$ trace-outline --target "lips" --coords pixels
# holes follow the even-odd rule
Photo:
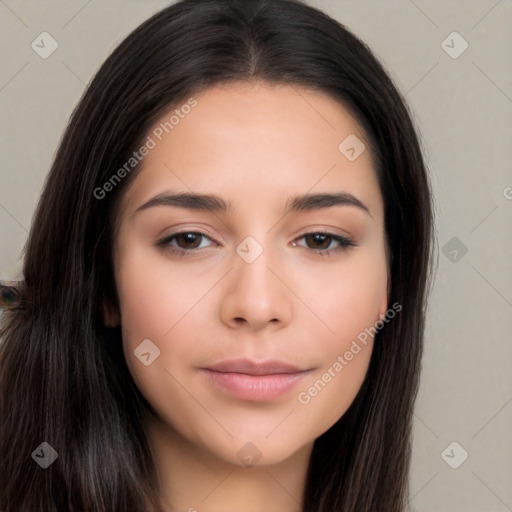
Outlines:
[[[225,361],[200,369],[207,380],[216,389],[233,397],[247,401],[270,401],[292,390],[311,370],[304,370],[290,363],[274,360],[270,360],[258,362],[245,359]]]

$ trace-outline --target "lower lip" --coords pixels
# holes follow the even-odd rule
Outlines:
[[[284,394],[291,389],[309,372],[305,371],[291,374],[277,374],[257,376],[237,373],[229,373],[219,372],[207,369],[200,369],[213,384],[218,386],[232,395],[243,400],[264,401],[271,400]]]

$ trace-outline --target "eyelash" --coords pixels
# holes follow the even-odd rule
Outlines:
[[[338,248],[329,250],[321,249],[320,250],[310,249],[313,253],[323,256],[330,256],[334,254],[338,254],[345,251],[350,247],[354,247],[357,245],[351,239],[344,236],[336,235],[332,233],[321,231],[304,233],[296,241],[309,235],[324,235],[339,243]],[[170,245],[170,242],[178,236],[178,235],[191,234],[207,238],[212,240],[210,237],[203,233],[194,231],[184,231],[171,234],[156,242],[155,246],[166,250],[178,256],[188,256],[199,250],[197,248],[191,249],[177,249]]]

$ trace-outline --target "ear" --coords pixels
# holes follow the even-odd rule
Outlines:
[[[118,308],[113,305],[112,302],[104,298],[101,303],[101,312],[105,326],[111,328],[117,327],[120,323],[120,316],[118,310]]]

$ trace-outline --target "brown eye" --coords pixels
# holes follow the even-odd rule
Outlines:
[[[189,255],[201,251],[199,250],[205,248],[208,249],[209,245],[201,245],[202,239],[211,241],[212,239],[206,235],[200,232],[182,231],[184,232],[173,233],[158,241],[155,245],[166,250],[178,255]]]
[[[312,234],[307,234],[304,238],[309,242],[313,242],[313,247],[309,248],[316,249],[327,249],[330,245],[333,237],[327,234],[321,233],[314,233]]]
[[[197,248],[200,244],[201,239],[202,235],[198,233],[188,232],[183,232],[185,233],[180,233],[174,236],[177,243],[180,248],[189,249],[193,249]]]
[[[339,253],[346,250],[351,247],[355,247],[356,245],[352,240],[346,237],[329,233],[319,232],[312,233],[307,233],[298,239],[306,239],[306,248],[311,249],[316,254],[329,256],[334,253]],[[295,241],[293,245],[297,245]],[[334,243],[334,247],[330,246]]]

